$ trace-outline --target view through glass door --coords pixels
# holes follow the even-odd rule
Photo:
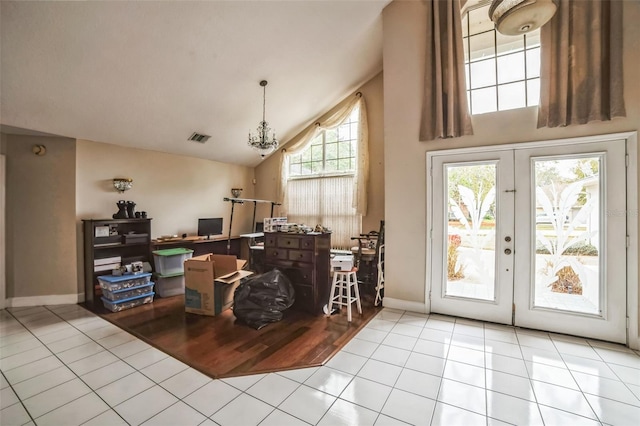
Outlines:
[[[431,311],[436,312],[620,342],[626,341],[626,248],[625,215],[614,212],[625,212],[625,141],[618,141],[529,148],[435,155],[431,156],[431,211],[430,252]]]

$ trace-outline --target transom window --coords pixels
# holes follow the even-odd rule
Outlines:
[[[356,162],[359,120],[359,108],[356,106],[345,121],[334,129],[324,130],[313,139],[309,147],[300,154],[291,156],[289,160],[289,178],[343,174],[356,174]]]
[[[540,89],[540,29],[518,36],[508,36],[498,33],[488,15],[489,4],[469,10],[462,16],[463,38],[468,102],[471,114],[479,114],[538,105]]]

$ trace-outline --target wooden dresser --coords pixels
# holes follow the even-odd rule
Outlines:
[[[312,235],[275,232],[265,233],[265,261],[266,271],[276,267],[285,274],[294,286],[296,299],[293,308],[317,315],[322,314],[322,309],[328,302],[330,287],[330,261],[331,233]]]

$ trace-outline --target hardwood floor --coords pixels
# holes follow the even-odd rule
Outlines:
[[[322,365],[354,336],[381,308],[375,308],[368,297],[363,299],[363,315],[354,314],[352,323],[348,323],[344,312],[329,316],[313,316],[307,313],[290,310],[285,311],[283,320],[256,330],[237,321],[230,309],[214,317],[185,313],[183,295],[166,298],[157,298],[153,303],[113,314],[101,306],[86,306],[105,319],[198,370],[214,378],[235,376]]]

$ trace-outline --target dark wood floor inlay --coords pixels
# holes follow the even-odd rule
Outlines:
[[[380,309],[374,307],[368,298],[363,299],[363,315],[354,314],[352,323],[347,323],[346,312],[329,316],[313,316],[307,313],[291,310],[286,310],[281,321],[267,325],[260,330],[255,330],[237,321],[231,309],[213,317],[185,313],[183,295],[166,298],[158,298],[151,304],[116,313],[109,312],[101,306],[86,306],[105,319],[185,363],[214,378],[219,378],[323,365],[353,337]]]

